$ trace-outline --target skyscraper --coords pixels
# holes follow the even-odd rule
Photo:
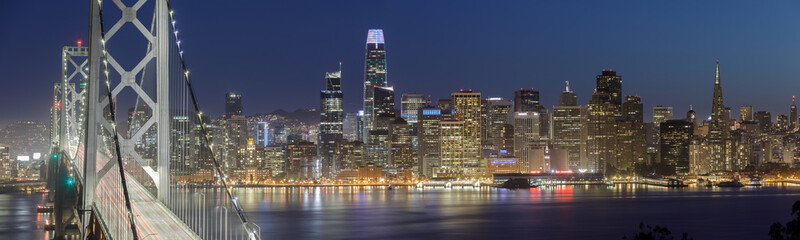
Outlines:
[[[267,146],[269,142],[268,133],[269,131],[267,122],[259,122],[257,123],[256,136],[256,144],[260,146],[265,147]]]
[[[586,169],[585,160],[586,156],[585,152],[586,134],[586,124],[587,110],[586,106],[554,106],[552,115],[553,133],[552,143],[554,149],[562,149],[567,151],[568,168],[576,172],[580,169]]]
[[[512,106],[512,102],[504,98],[490,98],[486,99],[487,104],[486,109],[487,112],[483,127],[486,139],[482,139],[489,145],[484,149],[490,149],[497,150],[497,145],[495,145],[498,141],[497,137],[501,136],[499,127],[509,123],[509,114]]]
[[[326,73],[325,80],[325,89],[320,91],[320,131],[319,140],[320,154],[322,158],[322,176],[327,177],[332,177],[334,161],[333,157],[335,153],[336,142],[343,138],[343,94],[341,90],[341,71],[332,73]]]
[[[433,177],[434,169],[440,167],[439,155],[440,157],[441,139],[440,133],[441,129],[440,124],[442,120],[441,113],[441,109],[432,106],[429,106],[418,109],[418,130],[417,132],[419,144],[417,151],[421,174],[428,177]]]
[[[728,132],[725,113],[725,107],[723,101],[719,68],[719,61],[717,60],[716,65],[714,86],[712,106],[711,122],[709,128],[708,140],[711,147],[711,162],[713,171],[722,171],[730,169],[731,165],[725,157],[725,149],[724,141],[726,138]]]
[[[625,101],[622,106],[622,116],[617,119],[616,126],[617,130],[616,141],[616,159],[610,163],[617,169],[622,170],[626,169],[631,170],[635,163],[642,162],[646,159],[646,132],[643,120],[643,105],[639,96],[626,96]]]
[[[533,161],[533,150],[545,144],[540,142],[541,138],[539,134],[540,132],[539,120],[540,116],[538,112],[531,111],[529,112],[516,112],[514,116],[514,154],[518,159],[519,171],[522,173],[528,173],[531,169],[531,164]]]
[[[604,69],[601,73],[601,75],[597,75],[596,79],[597,81],[597,92],[604,92],[608,94],[608,100],[614,105],[619,107],[622,103],[622,76],[617,76],[615,71],[611,70],[606,70]]]
[[[373,117],[372,130],[376,128],[374,128],[375,122],[377,117],[383,115],[395,115],[395,93],[393,87],[383,87],[377,86],[373,88],[373,94],[374,98],[373,103],[374,103],[373,114],[372,119]]]
[[[684,120],[668,120],[660,125],[660,142],[661,162],[673,166],[676,174],[688,174],[690,169],[690,147],[694,129],[693,128],[693,124]]]
[[[788,121],[789,121],[789,131],[794,131],[797,127],[798,116],[797,115],[797,108],[795,104],[795,96],[792,96],[792,104],[790,107],[790,113]]]
[[[463,122],[463,140],[464,162],[461,163],[459,171],[468,176],[477,177],[482,175],[485,168],[485,162],[481,160],[481,117],[482,107],[481,94],[473,92],[470,90],[463,90],[457,93],[451,94],[454,104],[455,120]]]
[[[664,122],[668,120],[672,120],[674,116],[672,107],[668,107],[662,106],[658,105],[660,106],[653,107],[653,122],[656,126],[660,126],[660,123]]]
[[[417,116],[419,108],[426,106],[426,101],[423,94],[413,93],[403,93],[401,99],[401,116],[408,124],[412,126],[412,130],[417,124],[418,120],[418,116]]]
[[[240,94],[235,93],[231,92],[227,92],[225,96],[226,100],[225,111],[225,117],[226,119],[230,119],[233,115],[243,115],[242,99],[242,95]]]
[[[577,95],[571,91],[570,90],[569,85],[569,81],[566,81],[566,87],[565,91],[562,92],[559,97],[559,106],[576,106],[577,104]]]
[[[364,132],[371,130],[376,114],[374,108],[375,105],[373,88],[378,87],[387,87],[387,82],[386,51],[384,45],[385,43],[382,29],[369,29],[365,49],[366,47],[364,74],[363,98],[364,124]],[[366,135],[364,140],[366,143]]]
[[[609,102],[609,94],[605,92],[593,92],[591,100],[587,107],[587,167],[589,171],[605,173],[607,165],[616,157],[615,151],[616,121],[616,116],[620,115],[620,107]]]
[[[514,112],[524,112],[537,111],[536,107],[539,105],[539,92],[532,89],[522,89],[515,91],[514,104]]]
[[[753,118],[753,107],[751,106],[741,106],[740,109],[740,120],[743,121],[751,121],[755,120]]]

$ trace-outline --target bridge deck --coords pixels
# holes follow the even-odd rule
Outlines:
[[[162,203],[152,196],[145,187],[130,176],[126,178],[128,185],[129,194],[140,239],[167,239],[171,240],[186,239],[201,239],[196,234]],[[98,159],[97,164],[99,169],[108,162],[108,157],[98,154]],[[121,201],[120,204],[125,204]]]

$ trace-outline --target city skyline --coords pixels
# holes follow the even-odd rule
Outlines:
[[[268,112],[278,109],[316,108],[318,89],[287,85],[274,86],[275,81],[317,83],[320,74],[334,68],[341,60],[345,113],[359,109],[364,55],[364,36],[369,28],[384,28],[388,55],[388,82],[396,88],[396,93],[421,93],[442,99],[458,89],[473,89],[488,97],[509,97],[516,88],[533,88],[540,92],[543,105],[549,108],[556,105],[565,81],[570,81],[572,90],[578,95],[578,104],[586,104],[590,98],[596,73],[603,69],[613,69],[626,80],[622,95],[641,95],[646,119],[651,119],[652,107],[659,105],[674,107],[676,113],[687,112],[691,103],[701,120],[710,116],[711,105],[707,93],[712,87],[710,66],[717,58],[723,65],[726,105],[735,109],[746,105],[778,115],[786,114],[798,84],[790,80],[798,73],[792,68],[800,51],[793,43],[800,42],[795,32],[797,16],[783,12],[798,3],[771,3],[753,6],[739,2],[724,7],[708,3],[696,3],[680,17],[667,15],[681,4],[637,3],[587,3],[582,4],[558,3],[534,7],[535,3],[522,4],[517,8],[466,3],[455,6],[450,19],[441,19],[431,12],[443,3],[417,9],[404,4],[382,3],[375,9],[397,8],[420,16],[417,20],[404,16],[380,16],[371,20],[364,12],[331,24],[316,20],[332,14],[316,10],[289,16],[279,11],[302,8],[303,3],[280,3],[264,6],[270,18],[307,19],[285,26],[247,16],[244,20],[262,22],[265,30],[247,29],[253,41],[264,41],[248,53],[224,53],[214,49],[221,44],[237,49],[219,36],[205,32],[199,27],[211,23],[201,17],[210,11],[204,4],[187,5],[175,4],[186,11],[177,27],[191,40],[184,43],[188,55],[210,55],[193,61],[190,66],[198,77],[194,78],[205,111],[214,116],[222,115],[223,105],[217,101],[225,91],[239,92],[247,98],[244,108],[247,113]],[[20,91],[7,92],[0,100],[7,101],[23,97],[22,93],[45,96],[49,93],[40,89],[58,79],[58,72],[45,66],[57,64],[59,58],[48,48],[33,48],[34,44],[45,46],[73,45],[77,40],[85,40],[83,19],[78,18],[56,23],[51,20],[32,19],[31,24],[59,29],[43,38],[29,32],[37,27],[23,29],[3,24],[10,36],[23,36],[32,42],[18,49],[11,38],[0,39],[0,44],[9,55],[31,54],[30,59],[42,59],[33,64],[26,58],[3,58],[0,65],[12,80],[7,86]],[[2,112],[16,112],[0,119],[0,127],[18,120],[45,120],[48,113],[28,107],[3,106]],[[639,23],[628,23],[625,16],[608,16],[595,22],[586,20],[610,9],[639,16]],[[10,6],[1,8],[21,10],[2,14],[6,20],[35,8],[13,5],[29,3],[2,3]],[[301,59],[286,54],[297,49],[316,53],[311,59],[304,57],[302,71],[290,65],[299,65]],[[55,17],[72,9],[85,11],[85,5],[60,3],[65,11],[51,12]],[[45,97],[33,97],[34,104],[43,108],[49,104]],[[470,13],[480,13],[489,18],[484,22],[475,22]],[[227,58],[241,59],[236,66],[218,60]],[[522,43],[518,51],[507,51],[502,47]],[[501,21],[515,20],[523,25],[503,26]],[[290,96],[308,96],[289,102],[280,100]],[[610,38],[585,39],[598,34],[609,34]],[[345,13],[373,8],[360,6]],[[545,11],[540,17],[528,16],[537,11]],[[429,26],[421,26],[418,21],[434,22]],[[640,16],[645,11],[653,11],[653,16]],[[274,49],[274,45],[284,45],[286,50]],[[238,26],[227,31],[246,31]],[[332,3],[331,8],[347,8]],[[459,21],[470,28],[457,27]],[[334,32],[330,24],[338,26]]]

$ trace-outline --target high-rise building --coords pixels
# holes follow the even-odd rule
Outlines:
[[[466,89],[451,95],[454,103],[454,116],[457,121],[462,121],[464,130],[463,139],[464,162],[462,162],[459,169],[465,176],[476,177],[482,176],[485,169],[485,162],[481,160],[481,123],[482,107],[481,94]]]
[[[281,146],[272,145],[264,147],[264,160],[267,168],[271,170],[273,175],[274,176],[285,172],[286,162],[287,161],[286,156],[286,149]]]
[[[408,124],[403,118],[395,118],[394,122],[390,124],[389,133],[389,147],[390,153],[389,160],[394,167],[398,169],[398,171],[403,170],[413,170],[416,166],[414,160],[410,126]]]
[[[660,124],[660,142],[661,162],[666,163],[674,168],[676,174],[688,174],[690,171],[690,146],[692,143],[693,130],[693,123],[683,120],[669,120]]]
[[[605,173],[608,164],[616,157],[615,150],[615,137],[617,133],[616,124],[616,116],[620,115],[620,107],[611,103],[608,92],[593,92],[591,100],[587,107],[587,167],[589,171]]]
[[[643,105],[639,96],[626,96],[625,101],[622,106],[623,111],[622,116],[617,119],[616,124],[617,135],[616,136],[616,156],[614,160],[609,164],[619,170],[632,170],[635,163],[644,162],[646,158],[646,132],[643,120]]]
[[[658,105],[660,106],[653,107],[653,122],[657,127],[660,126],[660,123],[673,119],[673,111],[672,107],[668,107],[662,106]]]
[[[387,78],[386,55],[384,36],[382,29],[369,29],[367,37],[365,58],[363,94],[364,128],[364,132],[371,130],[376,115],[375,110],[374,95],[373,88],[378,87],[387,87]],[[364,141],[366,141],[366,136],[364,136]]]
[[[785,115],[780,115],[776,116],[776,122],[775,126],[774,126],[777,131],[787,131],[789,128],[789,117]]]
[[[434,169],[440,167],[440,163],[441,133],[440,135],[441,129],[440,123],[442,120],[441,111],[438,107],[429,106],[418,109],[418,129],[417,133],[419,143],[417,152],[421,174],[428,177],[433,177]]]
[[[722,171],[731,169],[731,164],[725,154],[726,151],[724,141],[727,138],[729,130],[727,127],[725,112],[725,107],[723,101],[719,68],[719,60],[716,64],[713,98],[711,120],[709,128],[708,141],[711,148],[711,162],[713,171]]]
[[[696,121],[698,120],[696,114],[697,113],[693,110],[691,104],[690,106],[690,110],[688,111],[687,112],[685,120],[690,122],[695,127],[697,127],[698,122]]]
[[[317,146],[310,142],[303,141],[299,142],[295,142],[288,145],[287,149],[288,165],[286,166],[287,172],[287,178],[298,180],[315,178],[314,177],[313,171],[317,161]]]
[[[395,93],[393,87],[383,87],[377,86],[373,88],[374,103],[373,120],[372,126],[374,127],[370,130],[374,129],[375,120],[378,116],[385,115],[395,115]]]
[[[509,124],[504,124],[497,127],[497,136],[493,144],[497,149],[498,157],[502,158],[506,158],[514,156],[514,129],[513,125]]]
[[[600,73],[602,74],[596,76],[597,83],[597,87],[596,92],[602,92],[607,93],[609,102],[616,106],[621,106],[622,102],[622,76],[617,76],[615,71],[611,70],[604,70]]]
[[[227,92],[225,96],[226,101],[225,108],[225,117],[226,119],[230,119],[233,115],[243,115],[242,99],[242,95],[240,94],[235,93],[231,92]]]
[[[790,131],[794,131],[797,127],[798,116],[797,115],[797,108],[795,104],[795,96],[792,96],[792,104],[790,107],[790,113],[788,121],[789,121],[789,129]]]
[[[238,147],[237,156],[237,162],[238,160],[237,169],[255,168],[262,169],[266,168],[265,155],[265,151],[263,146],[256,144],[252,138],[249,138],[247,144]]]
[[[439,175],[443,172],[455,172],[463,174],[464,167],[469,160],[466,149],[465,122],[463,121],[441,121],[440,123],[440,168],[436,169],[433,169],[434,175]]]
[[[526,173],[531,171],[531,164],[533,160],[533,150],[545,144],[541,143],[539,120],[540,116],[538,112],[532,111],[528,112],[516,112],[514,116],[514,154],[518,159],[519,172]]]
[[[743,121],[754,121],[754,116],[753,107],[751,106],[741,106],[740,109],[740,120]]]
[[[563,91],[559,97],[559,106],[576,106],[577,104],[577,95],[571,91],[570,90],[569,85],[569,81],[566,81],[566,87],[565,91]]]
[[[540,97],[539,92],[532,89],[520,89],[519,91],[515,91],[514,104],[514,112],[525,112],[538,111],[537,106],[541,105],[540,104]]]
[[[754,119],[757,124],[757,125],[759,132],[764,133],[769,133],[772,127],[771,115],[770,112],[764,111],[758,111],[754,113]]]
[[[326,74],[325,79],[325,88],[320,93],[320,116],[319,141],[318,141],[322,166],[321,172],[323,177],[332,178],[334,161],[335,147],[336,142],[343,138],[343,95],[341,87],[341,71]]]
[[[520,89],[519,91],[515,91],[514,106],[515,112],[538,112],[540,118],[539,119],[540,132],[539,134],[541,138],[549,138],[549,119],[550,121],[548,108],[540,104],[540,96],[539,91],[535,91],[532,89]]]
[[[413,93],[403,93],[401,99],[401,116],[408,124],[412,126],[412,130],[417,124],[418,120],[418,116],[417,116],[419,108],[426,106],[426,101],[423,94]]]
[[[485,149],[497,150],[497,145],[495,145],[498,141],[498,137],[501,135],[499,127],[509,123],[509,114],[512,106],[512,102],[504,98],[488,98],[486,101],[486,116],[483,120],[483,129],[485,133],[482,138],[486,143]]]
[[[586,129],[587,111],[586,106],[554,106],[552,116],[553,134],[552,143],[554,149],[562,149],[567,151],[568,168],[576,172],[581,169],[586,169],[585,163],[586,157],[585,147],[587,135]]]
[[[9,180],[12,179],[16,175],[14,167],[14,163],[13,163],[10,155],[10,151],[9,147],[0,146],[0,178]]]
[[[266,122],[258,122],[257,124],[256,135],[256,139],[257,143],[255,144],[265,147],[268,145],[269,141],[269,134],[268,123]]]
[[[343,138],[349,141],[361,141],[361,138],[358,138],[360,125],[359,122],[359,117],[357,112],[350,112],[345,114],[343,124]]]

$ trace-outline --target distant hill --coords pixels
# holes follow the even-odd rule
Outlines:
[[[278,109],[267,114],[268,115],[273,115],[282,117],[288,119],[299,121],[304,123],[308,125],[318,125],[320,122],[320,117],[319,112],[315,109],[298,109],[292,112],[288,112],[282,109]]]

